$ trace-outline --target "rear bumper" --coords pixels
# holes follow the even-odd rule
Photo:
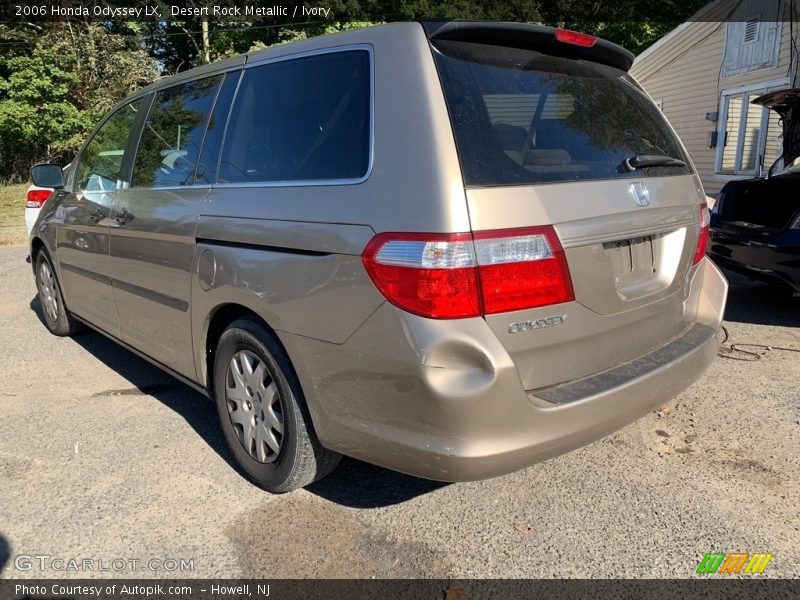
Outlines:
[[[281,336],[297,368],[321,443],[333,449],[362,460],[418,476],[445,481],[461,481],[487,478],[510,472],[594,441],[646,414],[692,384],[713,361],[718,349],[717,337],[727,294],[727,282],[712,262],[704,260],[693,277],[691,310],[696,317],[683,334],[653,352],[595,376],[540,390],[524,390],[513,362],[482,319],[465,319],[457,323],[421,319],[384,304],[346,343],[336,347],[296,336]]]
[[[718,265],[752,278],[773,283],[780,283],[800,292],[800,231],[793,230],[783,232],[773,237],[755,240],[743,235],[723,229],[711,229],[708,254]]]
[[[24,215],[27,234],[30,237],[32,230],[41,209],[39,208],[30,208],[26,207]]]

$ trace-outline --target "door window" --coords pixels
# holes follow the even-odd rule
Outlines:
[[[367,175],[370,154],[370,59],[367,50],[344,50],[336,52],[287,60],[246,69],[241,81],[228,126],[220,165],[219,182],[282,182],[328,180],[355,180]]]
[[[113,191],[121,187],[122,167],[129,136],[133,127],[136,117],[142,106],[142,97],[117,110],[113,115],[109,117],[89,142],[81,155],[77,171],[78,188],[85,192],[108,192]]]
[[[196,171],[195,184],[210,184],[215,182],[220,152],[226,124],[233,99],[240,78],[241,72],[237,71],[227,74],[219,92],[209,119],[202,150]]]
[[[156,93],[141,136],[134,164],[131,187],[164,187],[190,185],[194,182],[194,175],[206,124],[222,78],[221,74],[161,90]]]

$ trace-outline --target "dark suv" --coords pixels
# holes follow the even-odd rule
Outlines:
[[[711,215],[709,254],[719,265],[739,273],[800,292],[800,164],[794,164],[800,156],[800,88],[770,92],[755,99],[751,103],[767,107],[779,114],[783,130],[782,154],[763,177],[728,182],[722,189]]]

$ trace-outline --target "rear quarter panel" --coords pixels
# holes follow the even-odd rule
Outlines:
[[[290,333],[338,344],[342,343],[385,301],[370,282],[361,264],[360,251],[373,235],[371,228],[364,226],[213,217],[201,217],[198,227],[198,242],[196,252],[196,272],[192,287],[192,326],[197,341],[194,345],[199,381],[207,382],[205,343],[210,323],[216,311],[228,304],[239,304],[258,314],[279,334]]]

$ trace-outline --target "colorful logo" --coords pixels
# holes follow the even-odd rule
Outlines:
[[[734,574],[744,573],[753,574],[762,574],[774,556],[772,553],[729,553],[719,552],[717,553],[706,553],[696,570],[696,573],[703,574],[711,574],[715,573]]]

